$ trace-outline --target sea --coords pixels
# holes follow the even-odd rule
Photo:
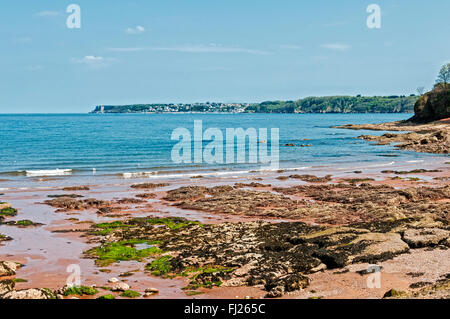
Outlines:
[[[346,124],[381,123],[408,119],[412,114],[225,114],[174,113],[166,114],[0,114],[0,189],[5,186],[24,187],[51,177],[79,183],[113,179],[148,179],[152,180],[190,178],[200,175],[206,177],[217,177],[272,173],[275,169],[259,162],[250,164],[248,156],[245,162],[213,163],[194,160],[194,143],[198,141],[204,149],[211,141],[194,132],[194,121],[201,121],[203,132],[209,129],[221,130],[225,139],[227,128],[254,128],[258,134],[260,129],[267,129],[267,137],[258,136],[258,147],[265,143],[270,155],[272,143],[270,130],[278,129],[279,138],[277,170],[285,170],[323,173],[342,170],[349,171],[410,165],[425,165],[434,161],[443,161],[443,156],[399,150],[391,145],[374,145],[357,137],[364,134],[379,135],[386,133],[382,131],[348,130],[332,127]],[[180,130],[191,134],[192,163],[174,161],[173,150],[182,139],[172,135]],[[245,140],[244,148],[249,152],[249,140]],[[239,145],[237,139],[234,147],[236,152]]]

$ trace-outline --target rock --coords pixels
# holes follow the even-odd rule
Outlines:
[[[282,287],[281,285],[273,288],[267,293],[265,297],[268,298],[277,298],[281,297],[285,294],[285,290],[283,285]]]
[[[56,295],[48,289],[43,288],[41,289],[32,288],[32,289],[21,290],[15,291],[13,290],[0,297],[3,299],[56,299]]]
[[[114,277],[112,278],[111,278],[107,281],[110,283],[116,283],[120,281],[116,278]]]
[[[365,233],[358,236],[353,242],[353,244],[360,242],[368,243],[367,247],[364,248],[362,252],[355,256],[351,256],[350,258],[355,260],[368,262],[379,259],[379,260],[391,258],[396,255],[407,252],[409,250],[409,246],[401,239],[401,235],[397,233]]]
[[[447,238],[445,242],[444,243],[445,246],[450,247],[450,238]]]
[[[144,297],[150,297],[154,295],[159,293],[159,290],[156,288],[149,288],[145,289]]]
[[[121,282],[116,284],[115,284],[111,290],[114,291],[125,291],[130,289],[130,286],[128,284]]]
[[[407,295],[406,292],[398,290],[392,289],[391,289],[384,294],[383,298],[398,298],[405,297]]]
[[[0,281],[0,296],[14,289],[15,284],[14,281],[10,280],[2,280],[4,281]]]
[[[145,288],[145,293],[149,293],[154,294],[159,293],[159,290],[156,288],[147,288],[146,290]]]
[[[269,278],[266,283],[264,288],[269,293],[265,296],[268,298],[274,298],[281,297],[284,293],[299,290],[307,287],[310,282],[309,278],[300,274],[294,274],[281,277],[278,278],[273,276],[274,274],[272,272],[272,278]]]
[[[11,208],[11,204],[2,202],[0,202],[0,210],[7,208]]]
[[[0,277],[5,276],[14,276],[16,273],[17,268],[18,268],[23,265],[20,264],[20,263],[8,261],[0,261]]]
[[[449,235],[450,237],[450,232],[446,230],[435,228],[426,228],[422,229],[409,229],[405,231],[403,239],[411,248],[418,248],[430,246],[434,246],[438,245],[441,241],[448,241]]]

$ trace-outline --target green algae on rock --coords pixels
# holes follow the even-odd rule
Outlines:
[[[13,217],[17,215],[17,209],[11,207],[7,207],[0,210],[0,216],[9,217]]]
[[[116,262],[121,261],[127,261],[131,260],[142,261],[146,257],[153,255],[161,254],[162,252],[158,247],[152,246],[154,243],[149,241],[141,240],[124,240],[126,241],[112,242],[106,243],[99,247],[88,250],[85,254],[88,256],[96,257],[96,265],[104,267]],[[137,249],[136,245],[140,244],[144,244],[148,245],[148,248],[141,249]]]
[[[40,223],[36,223],[30,220],[20,220],[18,221],[0,222],[0,224],[3,224],[9,226],[14,226],[22,228],[33,227],[41,226],[44,225]]]
[[[85,295],[94,295],[98,293],[98,290],[92,287],[86,286],[74,286],[72,287],[65,287],[62,292],[63,295],[65,296],[76,295],[80,296]]]
[[[141,296],[142,295],[138,292],[131,290],[127,290],[120,294],[121,297],[132,298],[136,298]]]
[[[300,222],[279,223],[257,222],[226,223],[213,225],[200,225],[185,221],[181,228],[158,227],[142,218],[122,222],[133,227],[118,227],[109,233],[101,247],[106,247],[133,240],[157,243],[160,255],[147,263],[146,269],[152,275],[170,278],[181,276],[189,278],[189,284],[185,289],[210,288],[216,286],[262,286],[267,292],[267,297],[278,297],[287,292],[305,288],[309,283],[308,274],[326,269],[341,268],[352,263],[367,262],[372,263],[389,259],[406,252],[412,248],[403,239],[403,235],[407,229],[434,228],[444,229],[448,227],[448,221],[425,216],[395,220],[387,220],[353,224],[346,227],[341,226],[335,227],[313,226]]]

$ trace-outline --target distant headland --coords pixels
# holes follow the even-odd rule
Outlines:
[[[415,104],[419,97],[413,94],[409,96],[399,96],[395,95],[389,96],[343,96],[309,97],[293,101],[268,101],[260,103],[226,103],[216,102],[194,103],[186,104],[182,103],[174,104],[153,104],[113,105],[102,105],[96,106],[92,113],[100,114],[105,113],[182,113],[190,112],[207,113],[413,113]]]

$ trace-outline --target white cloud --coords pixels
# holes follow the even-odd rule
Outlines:
[[[61,13],[57,11],[45,10],[43,11],[39,11],[41,12],[36,13],[36,16],[41,17],[53,17],[60,16],[61,14]]]
[[[110,65],[108,64],[114,60],[110,58],[106,58],[99,56],[89,55],[82,58],[73,58],[72,57],[71,62],[75,64],[83,64],[92,67],[98,67],[105,66]]]
[[[133,34],[131,35],[137,34],[141,34],[145,32],[147,30],[142,26],[137,26],[134,28],[128,28],[124,31],[128,34]]]
[[[282,49],[291,50],[302,50],[303,48],[302,46],[298,45],[286,44],[288,45],[280,45],[281,50]]]
[[[346,44],[338,43],[331,43],[327,44],[320,45],[322,46],[320,47],[325,48],[330,50],[339,51],[347,51],[351,49],[351,46]]]
[[[131,47],[113,48],[109,48],[110,51],[121,52],[153,51],[177,52],[180,53],[240,53],[260,55],[267,55],[271,53],[269,52],[260,50],[250,49],[239,47],[228,47],[216,44],[210,44],[208,45],[191,45],[168,47]]]

